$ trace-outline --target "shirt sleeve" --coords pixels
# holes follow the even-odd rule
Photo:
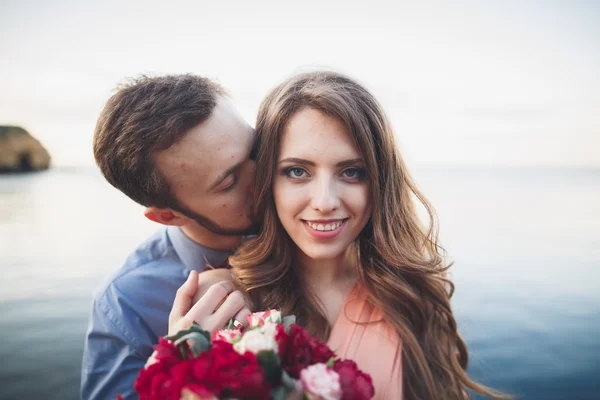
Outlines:
[[[144,365],[151,352],[147,347],[142,345],[134,333],[128,329],[126,321],[134,319],[132,315],[124,314],[123,310],[115,307],[118,302],[111,302],[105,293],[102,297],[96,298],[93,304],[84,348],[81,384],[81,399],[86,400],[116,399],[118,394],[129,400],[138,398],[133,387],[135,379]]]

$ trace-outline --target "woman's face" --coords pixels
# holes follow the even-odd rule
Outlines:
[[[370,218],[371,212],[364,160],[352,141],[349,131],[340,121],[311,108],[304,108],[296,113],[289,121],[284,131],[280,145],[277,168],[273,190],[276,209],[282,225],[299,249],[310,258],[323,260],[332,259],[344,254],[345,250],[353,243]]]

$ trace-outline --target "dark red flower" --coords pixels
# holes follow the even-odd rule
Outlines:
[[[134,383],[134,388],[140,396],[140,400],[152,400],[161,398],[166,399],[180,399],[181,386],[185,380],[178,371],[181,367],[180,364],[184,362],[178,349],[174,344],[160,337],[159,342],[154,348],[156,352],[154,356],[156,362],[148,367],[141,370]],[[174,379],[173,372],[175,373],[178,379]],[[172,367],[176,370],[171,371]]]
[[[158,344],[154,346],[156,352],[155,357],[156,361],[163,362],[170,364],[176,363],[182,360],[181,354],[176,346],[170,341],[166,340],[161,337]]]
[[[156,400],[160,399],[171,400],[169,399],[178,400],[180,397],[181,390],[187,380],[185,375],[182,374],[182,370],[190,370],[189,361],[180,361],[180,363],[174,364],[168,364],[164,362],[158,362],[149,366],[148,368],[142,369],[134,384],[134,388],[139,395],[140,400]]]
[[[209,394],[213,394],[220,398],[261,399],[268,399],[271,388],[266,379],[264,371],[254,354],[248,352],[243,355],[238,354],[228,342],[216,341],[210,350],[200,353],[198,357],[187,360],[177,359],[173,355],[167,356],[169,346],[162,343],[166,355],[157,362],[142,370],[135,383],[134,387],[140,396],[140,400],[162,400],[179,399],[184,388],[205,398]]]
[[[326,344],[322,343],[315,337],[309,335],[307,331],[298,325],[292,324],[288,332],[283,329],[283,325],[279,325],[277,330],[276,339],[279,345],[279,355],[281,360],[282,366],[293,378],[298,379],[300,375],[300,371],[310,365],[318,363],[327,363],[335,354]]]
[[[238,354],[229,342],[216,341],[210,351],[201,353],[197,359],[193,360],[193,377],[195,382],[202,384],[220,397],[268,399],[271,388],[265,377],[265,372],[253,353],[247,352],[243,355]]]
[[[202,399],[207,399],[215,396],[214,395],[208,388],[203,385],[194,383],[190,383],[192,384],[188,384],[185,388],[186,389],[193,393],[197,395]]]
[[[343,394],[342,396],[342,400],[367,400],[372,398],[375,392],[374,389],[371,376],[359,370],[355,362],[350,360],[336,360],[333,369],[338,373]]]

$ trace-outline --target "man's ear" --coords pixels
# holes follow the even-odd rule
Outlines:
[[[145,217],[152,221],[165,225],[178,226],[183,226],[187,221],[188,218],[177,212],[176,212],[169,208],[165,208],[147,207],[144,211]]]

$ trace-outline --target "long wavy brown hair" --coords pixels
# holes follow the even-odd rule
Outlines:
[[[501,394],[476,383],[467,376],[468,349],[458,332],[450,301],[455,286],[445,276],[450,265],[445,263],[443,250],[438,244],[437,218],[432,207],[417,188],[398,150],[392,129],[380,105],[366,89],[352,79],[338,73],[321,71],[295,75],[274,88],[266,97],[260,107],[257,122],[257,179],[255,191],[255,212],[264,224],[256,237],[245,242],[230,261],[239,286],[248,293],[255,309],[281,308],[283,313],[296,315],[298,322],[325,341],[331,330],[318,300],[311,295],[299,277],[294,255],[295,246],[278,220],[272,190],[282,135],[290,118],[302,108],[310,107],[339,120],[347,127],[366,165],[372,213],[370,220],[357,238],[352,250],[358,261],[358,282],[368,292],[368,301],[383,312],[385,318],[402,338],[403,392],[406,399],[464,399],[470,397],[466,389],[497,399],[504,398]],[[424,226],[418,218],[415,199],[423,206],[428,215],[428,226]]]

